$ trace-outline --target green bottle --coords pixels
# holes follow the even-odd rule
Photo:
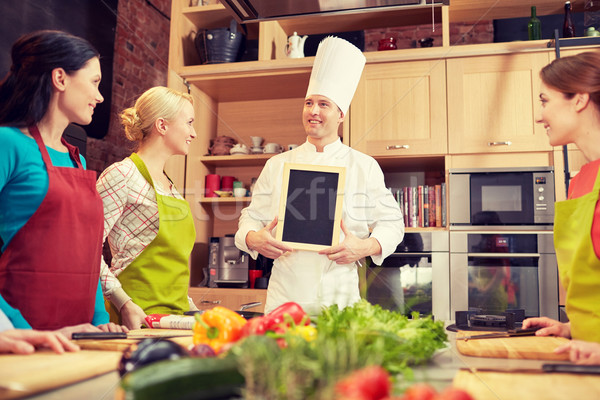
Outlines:
[[[528,23],[528,40],[541,40],[541,21],[537,18],[536,13],[536,6],[531,6],[531,17]]]

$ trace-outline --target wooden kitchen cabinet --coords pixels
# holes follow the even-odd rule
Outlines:
[[[542,125],[535,123],[535,116],[539,107],[539,91],[540,87],[539,70],[549,62],[548,51],[519,54],[493,55],[477,57],[452,58],[447,60],[448,122],[449,154],[537,151],[552,151]]]
[[[447,153],[446,96],[446,81],[445,60],[441,59],[433,60],[367,64],[364,71],[351,106],[350,125],[350,146],[374,157],[383,156],[426,155],[443,155]]]
[[[208,309],[218,305],[234,310],[240,310],[241,305],[256,302],[262,303],[260,305],[247,309],[248,311],[263,312],[266,301],[266,289],[244,289],[224,288],[190,287],[188,293],[196,305],[201,310]]]
[[[460,46],[448,47],[449,22],[467,21],[483,12],[489,19],[527,16],[531,5],[538,4],[538,14],[550,14],[555,4],[550,0],[535,3],[511,1],[511,7],[497,7],[489,0],[470,5],[462,0],[434,8],[436,21],[442,21],[445,47],[425,48],[366,53],[367,65],[352,106],[340,132],[343,142],[375,157],[386,174],[393,177],[414,173],[424,175],[426,182],[443,182],[453,156],[488,156],[492,153],[531,151],[552,153],[541,127],[534,127],[533,116],[537,102],[537,71],[550,60],[546,41]],[[300,144],[306,140],[301,121],[301,110],[314,58],[289,59],[283,54],[286,38],[295,31],[301,35],[416,24],[431,21],[431,8],[380,10],[341,16],[307,16],[277,21],[265,21],[246,24],[247,38],[258,39],[258,60],[232,63],[201,65],[193,41],[197,31],[228,26],[232,16],[221,4],[189,7],[189,0],[172,0],[168,85],[179,90],[189,90],[194,99],[196,139],[192,142],[188,156],[170,159],[167,170],[184,192],[192,208],[197,234],[196,241],[200,248],[196,264],[208,259],[208,244],[210,237],[236,233],[239,214],[251,199],[204,199],[205,177],[208,173],[234,176],[248,188],[253,178],[259,175],[270,155],[226,156],[207,156],[210,140],[220,135],[230,136],[250,146],[250,136],[259,136],[282,145]],[[514,143],[509,149],[490,148],[486,142],[508,140]]]

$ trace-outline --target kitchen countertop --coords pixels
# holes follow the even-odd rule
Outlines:
[[[541,369],[541,365],[549,361],[537,360],[509,359],[464,356],[458,352],[455,343],[455,333],[448,331],[449,347],[438,351],[427,365],[413,368],[415,381],[425,382],[430,384],[439,391],[448,386],[452,385],[458,372],[485,370],[489,368],[496,370],[506,370]],[[65,400],[86,398],[90,400],[109,399],[114,399],[120,379],[116,371],[28,398],[38,400]],[[519,384],[521,378],[523,382],[530,380],[531,375],[527,376],[523,374],[511,373],[510,378],[511,386],[508,390],[514,392],[512,397],[531,398],[551,398],[536,396]],[[600,385],[600,376],[594,376],[588,375],[583,384],[588,386],[583,387],[578,383],[576,389],[585,391],[589,387],[590,393],[597,394],[596,390]],[[501,395],[494,393],[485,380],[484,373],[476,377],[489,391],[490,395],[481,395],[477,400],[488,399],[504,399]],[[552,379],[561,379],[559,374],[553,374]],[[549,375],[539,374],[534,374],[541,377]],[[579,379],[573,375],[567,376]]]

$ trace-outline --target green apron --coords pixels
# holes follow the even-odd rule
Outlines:
[[[600,184],[600,170],[592,191],[581,197],[555,203],[554,242],[561,282],[566,290],[566,311],[571,324],[571,335],[573,339],[600,342],[600,261],[594,251],[591,235],[591,230],[596,204],[599,198]]]
[[[187,296],[189,284],[189,271],[188,262],[195,240],[196,235],[191,210],[187,201],[167,196],[159,195],[156,191],[153,181],[144,163],[137,154],[133,153],[130,157],[142,175],[155,190],[159,217],[159,229],[156,237],[140,254],[118,277],[125,292],[131,297],[133,302],[140,306],[146,314],[162,313],[171,314],[182,314],[190,309]],[[111,303],[110,310],[111,322],[121,323],[119,313]]]

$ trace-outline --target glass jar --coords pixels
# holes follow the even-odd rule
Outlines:
[[[389,50],[393,50],[397,49],[396,43],[396,39],[392,37],[381,39],[380,39],[378,43],[378,51]]]

